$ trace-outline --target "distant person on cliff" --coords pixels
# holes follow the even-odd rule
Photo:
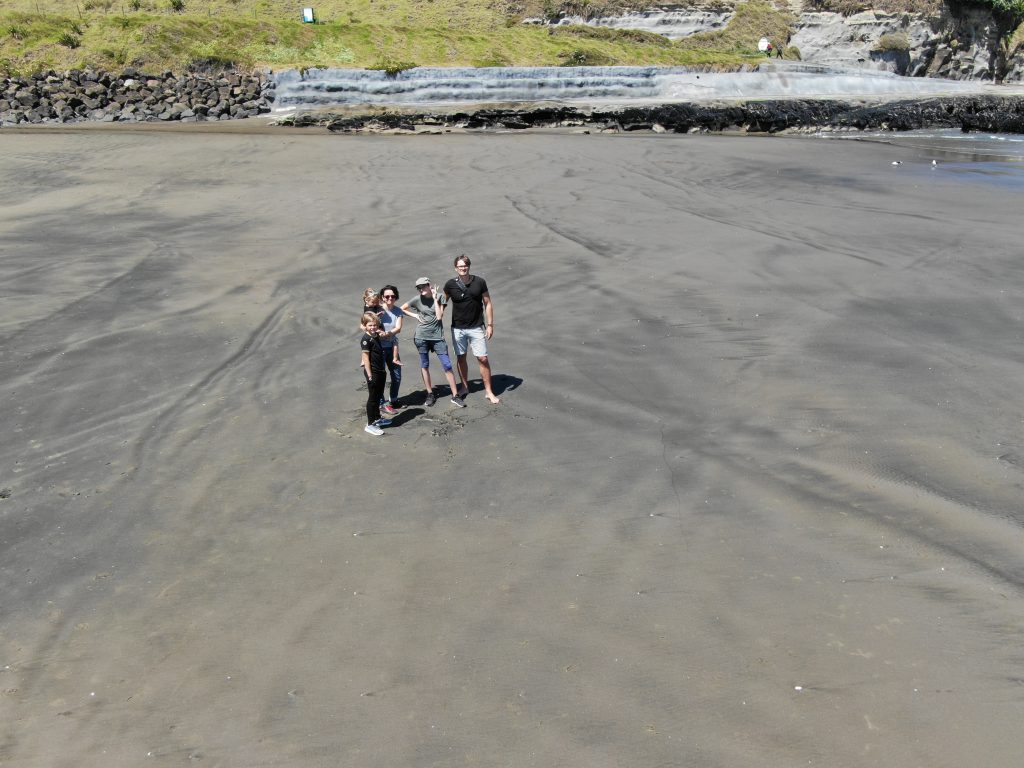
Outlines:
[[[471,348],[478,362],[487,400],[493,404],[501,402],[492,390],[491,369],[487,352],[487,342],[492,338],[494,325],[493,306],[484,277],[470,274],[471,260],[465,255],[460,255],[454,261],[457,276],[447,281],[444,287],[444,293],[452,305],[452,338],[462,389],[457,393],[461,398],[468,394],[468,371],[467,352]]]
[[[783,57],[783,47],[780,45],[774,48],[776,58],[782,59]]]
[[[771,42],[770,41],[767,45],[767,46],[765,51],[766,57],[771,58],[773,51],[773,46]]]
[[[427,394],[425,402],[426,407],[432,407],[436,401],[429,369],[429,353],[434,352],[442,366],[450,387],[451,401],[456,406],[465,407],[465,403],[458,394],[452,366],[444,339],[443,318],[445,298],[427,277],[420,277],[415,284],[419,295],[401,306],[401,310],[419,322],[414,333],[414,343],[420,356],[421,375]]]

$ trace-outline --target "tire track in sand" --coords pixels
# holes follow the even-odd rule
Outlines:
[[[260,351],[279,326],[282,317],[291,303],[286,301],[279,304],[267,315],[247,338],[238,350],[208,373],[185,394],[157,415],[145,430],[133,454],[133,467],[128,477],[134,476],[145,466],[147,456],[155,450],[157,445],[163,442],[169,434],[173,424],[179,416],[200,403],[205,393],[212,389],[240,365]]]

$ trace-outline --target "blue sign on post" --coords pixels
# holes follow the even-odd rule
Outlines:
[[[302,9],[302,23],[315,23],[315,18],[314,9],[311,7],[307,7]]]

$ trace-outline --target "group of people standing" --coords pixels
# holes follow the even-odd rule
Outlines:
[[[396,307],[400,295],[396,286],[386,285],[379,292],[368,289],[364,294],[364,306],[360,324],[363,334],[360,340],[362,369],[367,382],[366,432],[375,436],[383,435],[383,428],[392,425],[391,417],[402,407],[398,397],[402,376],[402,364],[398,342],[406,316],[417,323],[413,339],[419,356],[421,377],[427,394],[424,404],[431,408],[437,401],[429,370],[430,353],[434,354],[440,362],[449,385],[452,406],[467,407],[464,399],[469,393],[467,356],[470,350],[477,359],[487,401],[496,404],[500,402],[493,390],[487,343],[492,337],[494,328],[493,306],[486,281],[481,276],[470,274],[471,259],[461,254],[454,261],[456,276],[446,282],[441,291],[426,277],[417,278],[415,285],[418,296]],[[444,336],[443,319],[445,308],[451,304],[451,341],[457,364],[453,366]],[[390,374],[390,387],[385,398],[386,380]],[[460,384],[456,384],[454,368],[458,370]]]

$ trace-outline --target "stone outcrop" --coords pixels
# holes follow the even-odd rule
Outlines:
[[[0,125],[67,123],[85,121],[118,122],[172,121],[191,122],[245,118],[269,112],[273,96],[272,83],[265,73],[248,74],[230,73],[148,74],[129,68],[119,75],[98,71],[45,72],[34,76],[0,79]]]
[[[1016,81],[1024,80],[1024,49],[1007,51],[1001,46],[1000,36],[1007,31],[1000,28],[992,14],[986,10],[974,7],[946,6],[936,25],[939,31],[926,75],[955,79],[970,79]]]
[[[827,67],[858,68],[886,71],[909,76],[934,76],[952,79],[1021,81],[1024,77],[1024,49],[1006,52],[1001,50],[1000,34],[1005,34],[989,9],[953,0],[943,5],[939,14],[889,13],[879,10],[869,10],[847,16],[833,12],[811,12],[800,0],[790,0],[790,6],[796,18],[788,45],[799,51],[802,61]],[[527,19],[523,23],[542,24],[555,29],[560,26],[577,24],[618,29],[632,29],[658,33],[676,41],[699,32],[722,28],[733,15],[730,11],[699,4],[685,8],[654,7],[646,11],[625,13],[619,16],[592,18],[565,16],[552,19]]]
[[[923,17],[870,11],[866,11],[845,17],[838,13],[826,12],[803,13],[796,23],[789,44],[797,48],[803,61],[822,65],[891,71],[901,75],[920,76],[926,73],[940,35],[932,21]],[[907,43],[907,49],[880,51],[879,44],[883,36],[899,38]]]
[[[931,76],[959,80],[1020,80],[1024,74],[1024,50],[1011,51],[1008,59],[1001,59],[1000,37],[1001,31],[996,20],[987,9],[947,5],[937,17],[867,11],[846,17],[836,13],[805,13],[800,16],[789,43],[799,49],[802,61],[829,66],[857,67],[889,71],[908,76]],[[884,45],[884,38],[905,41],[905,48]]]
[[[650,131],[684,133],[733,130],[755,133],[795,133],[825,130],[909,130],[923,128],[958,128],[964,131],[1024,132],[1024,96],[956,96],[866,104],[833,100],[792,100],[764,101],[735,104],[673,104],[584,109],[566,106],[464,111],[346,115],[304,113],[281,120],[282,124],[300,126],[323,125],[333,132],[350,133],[414,132],[425,133],[472,129],[500,129],[509,130],[556,127],[586,132]]]
[[[697,5],[685,8],[654,8],[644,11],[634,11],[615,16],[586,17],[573,15],[563,15],[553,18],[528,18],[523,20],[523,24],[544,26],[553,29],[563,26],[579,25],[617,29],[639,30],[662,35],[671,40],[678,40],[700,32],[708,32],[724,28],[735,14],[734,10],[726,9],[713,5],[706,7]]]

